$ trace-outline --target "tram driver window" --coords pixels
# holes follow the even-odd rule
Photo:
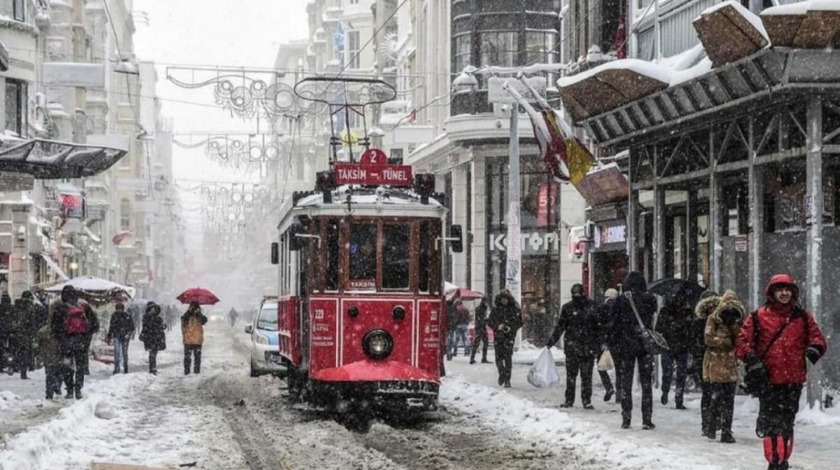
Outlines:
[[[383,266],[382,285],[383,289],[409,289],[410,240],[410,225],[385,224],[383,228]]]
[[[376,254],[377,228],[375,224],[354,224],[350,226],[350,288],[376,288]]]

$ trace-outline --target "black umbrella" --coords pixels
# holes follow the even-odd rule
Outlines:
[[[668,302],[677,299],[682,299],[685,303],[694,306],[699,300],[701,295],[706,289],[695,282],[687,280],[675,278],[665,278],[651,282],[648,286],[648,292],[661,296]]]

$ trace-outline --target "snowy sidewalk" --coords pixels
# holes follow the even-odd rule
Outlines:
[[[534,441],[551,442],[560,447],[581,446],[590,450],[593,456],[614,461],[617,468],[648,469],[677,468],[686,469],[740,469],[749,470],[766,468],[761,441],[754,432],[758,401],[742,395],[736,397],[734,432],[737,444],[725,444],[700,436],[700,393],[687,393],[685,399],[686,411],[674,409],[672,391],[669,406],[659,404],[660,390],[654,390],[654,405],[653,420],[657,427],[651,431],[641,431],[640,390],[634,386],[633,427],[628,430],[620,429],[620,406],[613,401],[606,403],[602,401],[604,393],[598,374],[594,372],[593,401],[596,410],[584,410],[581,406],[578,379],[575,408],[560,410],[559,405],[564,401],[565,366],[557,364],[562,383],[550,389],[536,389],[525,380],[530,365],[521,363],[535,360],[539,350],[526,350],[514,355],[512,389],[498,387],[495,364],[469,364],[469,357],[457,356],[446,364],[447,375],[441,389],[441,400],[446,406],[480,416],[504,430],[514,428]],[[840,409],[832,408],[825,412],[807,409],[804,399],[796,423],[796,447],[791,460],[791,470],[838,468],[834,436],[840,435]],[[488,358],[493,361],[492,350]]]

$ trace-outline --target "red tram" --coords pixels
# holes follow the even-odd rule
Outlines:
[[[461,251],[461,227],[453,226],[448,237],[445,233],[447,212],[442,196],[434,193],[434,175],[412,175],[412,167],[377,161],[382,152],[368,148],[360,163],[332,162],[330,171],[317,173],[316,191],[296,193],[281,210],[279,241],[272,246],[272,262],[279,264],[279,292],[278,321],[280,355],[288,370],[286,374],[290,395],[302,401],[347,413],[403,413],[436,409],[441,369],[441,341],[444,336],[445,316],[442,269],[445,250]]]

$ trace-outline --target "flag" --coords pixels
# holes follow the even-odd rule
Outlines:
[[[112,243],[115,245],[120,245],[126,236],[131,235],[131,231],[123,230],[114,235],[112,239]]]
[[[411,125],[415,124],[416,120],[416,109],[412,109],[409,115],[408,120]]]
[[[621,13],[619,17],[619,20],[615,35],[613,47],[616,53],[616,59],[622,59],[626,58],[626,45],[627,37],[626,39],[625,14]]]

